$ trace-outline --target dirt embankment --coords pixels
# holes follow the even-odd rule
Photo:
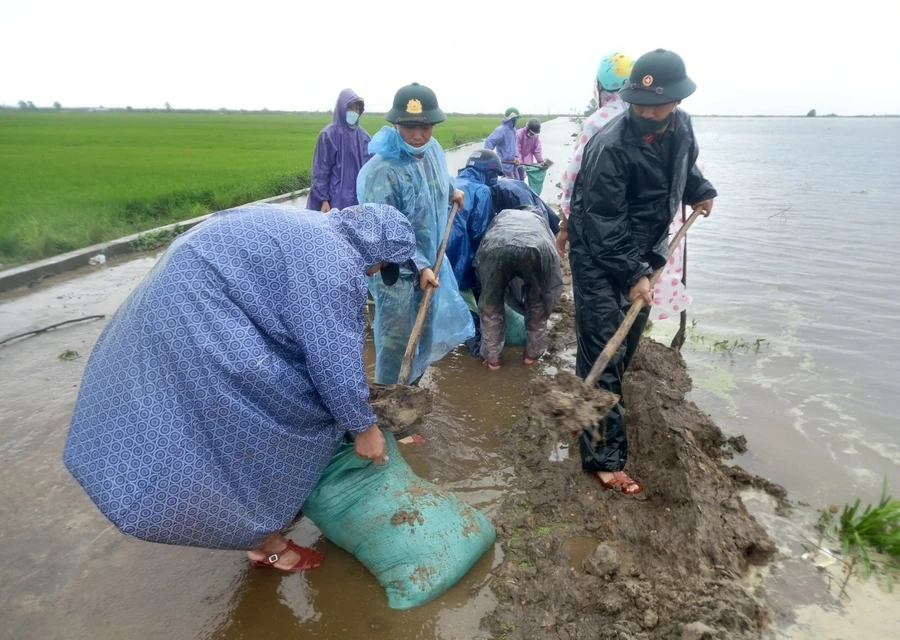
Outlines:
[[[507,498],[496,520],[505,555],[491,582],[500,604],[484,621],[495,637],[510,640],[559,640],[740,639],[759,638],[769,616],[762,600],[743,579],[750,564],[764,564],[775,553],[775,546],[745,508],[737,492],[745,484],[766,485],[723,464],[730,453],[726,439],[710,418],[684,397],[692,385],[680,354],[645,338],[626,377],[625,399],[628,410],[629,471],[645,485],[644,495],[633,499],[602,489],[597,480],[582,472],[576,440],[567,437],[571,458],[560,463],[547,460],[556,440],[532,420],[509,431],[503,438],[517,474],[516,491]],[[574,345],[573,305],[565,299],[559,309],[564,316],[552,330],[550,359]]]

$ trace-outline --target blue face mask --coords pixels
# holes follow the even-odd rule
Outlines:
[[[353,127],[357,125],[360,115],[354,111],[347,110],[346,115],[346,121],[349,126]]]
[[[435,138],[433,138],[427,143],[419,147],[415,147],[405,142],[399,132],[397,136],[400,148],[412,155],[418,155],[423,153],[431,146],[437,143]]]

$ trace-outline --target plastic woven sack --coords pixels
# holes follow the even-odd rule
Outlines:
[[[545,168],[530,166],[526,166],[525,169],[527,179],[529,186],[536,194],[540,195],[542,191],[543,186],[547,173],[547,169]]]
[[[392,435],[385,432],[389,460],[378,467],[357,457],[349,439],[342,443],[302,508],[304,513],[330,541],[352,554],[374,575],[385,589],[389,605],[392,609],[408,609],[425,603],[441,595],[459,581],[494,542],[497,531],[484,515],[452,494],[416,476],[404,460]]]
[[[513,346],[522,346],[526,344],[527,337],[524,316],[518,311],[514,309],[507,304],[505,311],[506,316],[505,339],[505,344]],[[478,315],[478,308],[472,290],[461,290],[460,293],[472,313]]]

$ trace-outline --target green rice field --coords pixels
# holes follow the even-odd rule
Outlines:
[[[0,109],[0,268],[6,268],[184,219],[309,186],[311,160],[318,133],[331,119],[330,114],[106,111],[24,111]],[[434,130],[444,148],[485,138],[499,122],[499,116],[453,116]],[[366,113],[360,123],[373,134],[385,123],[382,115]]]

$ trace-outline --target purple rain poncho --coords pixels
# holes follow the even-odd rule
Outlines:
[[[382,205],[364,205],[324,214],[283,205],[250,205],[218,213],[178,238],[116,312],[95,345],[84,374],[64,454],[64,463],[97,506],[124,533],[148,541],[213,548],[251,549],[293,520],[345,435],[364,431],[377,421],[369,405],[363,358],[366,269],[382,261],[403,263],[416,255],[412,226],[396,209]]]
[[[519,179],[519,168],[512,162],[518,155],[516,132],[516,118],[505,118],[502,122],[490,135],[484,142],[484,147],[497,153],[503,162],[504,176]]]
[[[307,209],[319,211],[324,201],[328,201],[332,208],[342,209],[357,204],[356,183],[360,168],[372,157],[367,148],[372,137],[358,124],[352,127],[346,123],[346,115],[349,105],[362,99],[351,89],[345,89],[340,92],[334,109],[333,122],[324,128],[319,135],[314,153],[312,169],[312,183],[307,202]]]

